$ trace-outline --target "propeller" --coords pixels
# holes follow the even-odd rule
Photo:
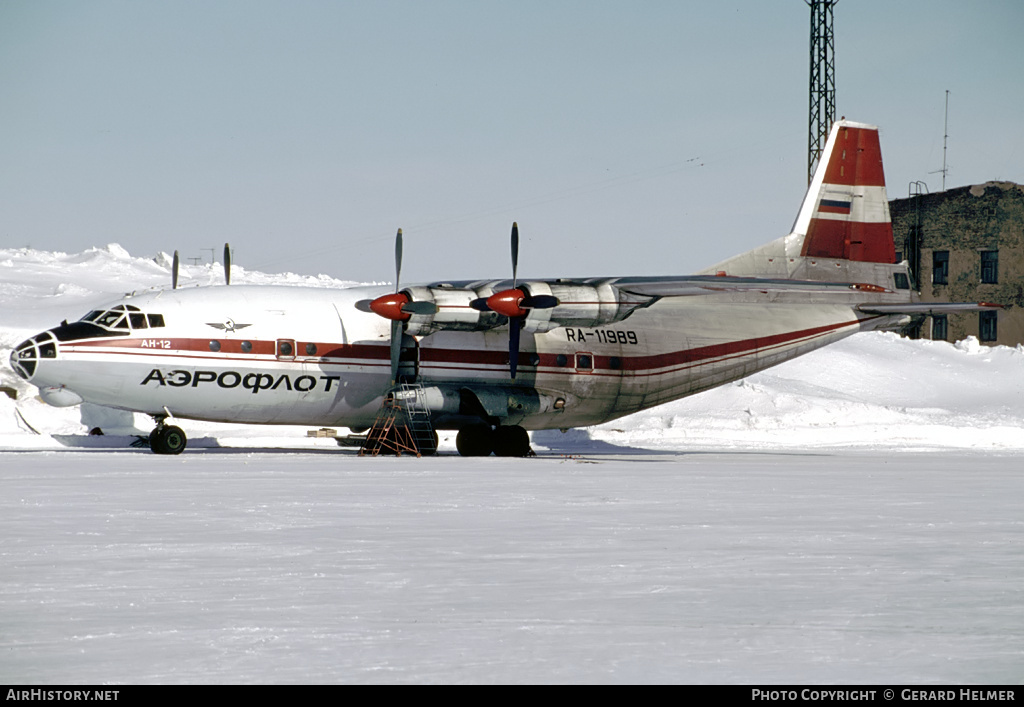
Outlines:
[[[368,306],[371,311],[391,321],[390,353],[391,363],[392,385],[397,383],[399,363],[402,346],[402,337],[404,333],[404,323],[414,314],[436,314],[437,306],[430,302],[416,302],[411,300],[409,296],[401,292],[400,279],[403,248],[402,229],[398,229],[395,242],[395,293],[383,295],[369,302]]]
[[[495,293],[484,301],[487,308],[509,318],[509,363],[511,379],[515,380],[518,364],[521,330],[531,309],[539,309],[552,308],[558,305],[558,299],[550,295],[529,296],[526,291],[517,286],[517,277],[519,242],[518,224],[513,222],[511,234],[511,251],[513,288]]]
[[[231,275],[230,268],[231,270],[231,254],[229,244],[225,242],[224,249],[224,254],[223,259],[226,285],[230,285]]]
[[[402,337],[404,332],[403,321],[411,316],[407,314],[401,319],[391,319],[390,345],[391,381],[393,386],[397,384],[398,373],[402,343]],[[396,276],[395,280],[396,294],[400,292],[400,278],[403,249],[403,240],[401,227],[396,232],[395,251],[395,268]]]
[[[402,337],[404,333],[404,323],[414,314],[434,314],[439,310],[433,302],[413,301],[408,294],[401,292],[400,278],[402,261],[403,245],[402,229],[399,228],[396,234],[395,247],[395,292],[381,296],[371,301],[361,300],[355,304],[362,311],[370,311],[391,321],[391,337],[390,342],[392,385],[397,383]]]
[[[173,255],[172,266],[172,289],[177,289],[178,283],[180,262],[178,250],[175,250]]]

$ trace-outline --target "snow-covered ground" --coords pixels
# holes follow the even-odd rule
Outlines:
[[[1024,350],[865,334],[737,383],[596,428],[532,435],[539,459],[464,459],[453,455],[450,437],[434,459],[360,459],[298,429],[185,423],[189,437],[214,439],[217,448],[190,447],[181,457],[158,457],[142,451],[70,450],[52,435],[80,435],[93,426],[148,433],[151,421],[94,407],[50,409],[6,365],[12,347],[25,338],[134,289],[167,284],[169,258],[136,258],[114,245],[73,255],[0,249],[0,384],[13,394],[0,397],[0,680],[7,683],[276,682],[596,682],[866,683],[1019,682],[1024,661],[1024,534],[1019,498],[1024,497]],[[235,267],[232,281],[344,286],[329,277],[269,276]],[[184,283],[219,282],[220,266],[187,265]]]

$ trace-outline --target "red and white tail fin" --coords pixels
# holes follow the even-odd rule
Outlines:
[[[804,256],[890,264],[894,262],[895,251],[877,127],[843,120],[834,123],[817,169],[793,228],[793,235],[804,237],[800,254]]]
[[[895,251],[877,127],[841,119],[834,123],[820,161],[790,234],[762,246],[719,263],[699,273],[719,275],[876,284],[886,288],[905,288],[907,264],[895,264]]]

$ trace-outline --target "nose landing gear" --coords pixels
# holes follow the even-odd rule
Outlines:
[[[151,449],[155,454],[175,455],[179,454],[185,449],[187,442],[187,437],[182,429],[173,425],[165,425],[165,417],[157,417],[157,427],[151,432],[149,439]]]

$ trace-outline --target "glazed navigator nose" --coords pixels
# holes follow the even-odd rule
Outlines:
[[[30,381],[36,374],[41,361],[47,359],[54,359],[57,355],[57,345],[56,340],[51,332],[47,331],[21,343],[13,350],[10,361],[12,368],[24,379]]]

